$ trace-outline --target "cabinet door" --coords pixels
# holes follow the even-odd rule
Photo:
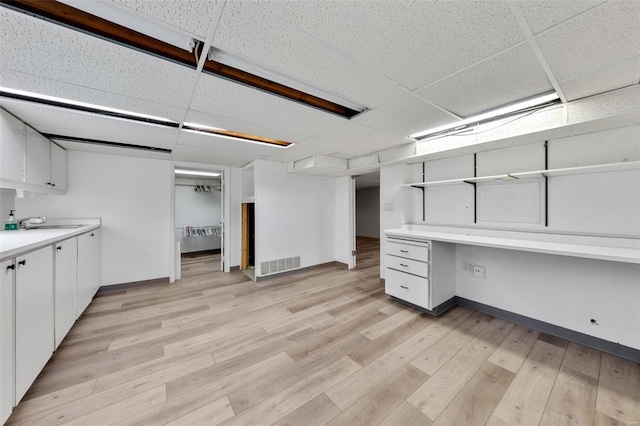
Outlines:
[[[46,138],[27,125],[26,130],[26,156],[25,183],[46,187],[48,187],[51,180],[51,142]]]
[[[49,359],[53,351],[54,345],[54,303],[53,280],[53,245],[38,250],[16,258],[15,325],[15,389],[16,403],[20,401]]]
[[[90,303],[100,286],[100,235],[99,230],[95,230],[88,233],[78,236],[78,244],[77,307],[77,318],[81,315]]]
[[[73,325],[76,318],[76,294],[77,272],[77,238],[73,238],[59,243],[55,245],[55,276],[54,283],[55,305],[55,349],[59,346],[61,342]]]
[[[0,424],[4,424],[10,415],[14,404],[14,333],[13,302],[15,269],[14,260],[12,259],[0,263]]]
[[[54,143],[51,143],[51,186],[56,189],[66,191],[67,187],[67,151],[61,147]]]
[[[25,124],[4,110],[0,109],[0,178],[20,183],[24,182],[25,152]]]

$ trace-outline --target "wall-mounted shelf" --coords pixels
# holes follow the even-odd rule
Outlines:
[[[402,187],[422,187],[452,185],[464,183],[470,183],[487,182],[501,180],[506,180],[530,178],[539,178],[543,177],[595,173],[630,170],[640,170],[640,161],[628,161],[624,162],[595,165],[553,169],[535,171],[521,172],[491,176],[473,177],[434,181],[413,183],[398,185]]]

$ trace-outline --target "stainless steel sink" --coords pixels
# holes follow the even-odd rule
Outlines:
[[[27,230],[48,229],[73,229],[81,227],[86,225],[76,224],[61,224],[57,225],[51,224],[45,224],[41,225],[29,225],[25,228],[21,228],[21,230]]]

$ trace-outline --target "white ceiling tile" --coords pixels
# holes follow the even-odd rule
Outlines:
[[[288,162],[312,155],[314,152],[306,151],[302,148],[299,148],[299,145],[295,145],[283,150],[278,150],[273,154],[264,158],[271,161]]]
[[[165,118],[178,122],[182,120],[186,113],[186,109],[121,95],[85,87],[48,78],[17,71],[2,69],[1,74],[2,85],[14,89],[29,91],[35,93],[99,105],[143,114],[147,114]]]
[[[556,79],[560,81],[576,77],[597,70],[621,60],[640,55],[640,1],[611,1],[599,7],[590,10],[562,24],[556,26],[536,37],[538,43]]]
[[[172,161],[179,161],[206,164],[211,164],[234,167],[240,167],[256,159],[256,157],[249,152],[232,152],[193,146],[178,144],[172,152]]]
[[[361,125],[401,136],[405,136],[429,128],[446,124],[455,120],[452,116],[444,112],[412,94],[408,94],[389,103],[362,114],[352,119],[352,121]]]
[[[107,154],[124,156],[141,158],[162,159],[171,160],[171,153],[160,152],[156,151],[142,150],[127,148],[114,147],[90,143],[77,142],[61,141],[56,140],[55,143],[68,150],[102,153]]]
[[[567,20],[604,2],[604,0],[593,1],[583,0],[557,0],[553,1],[518,1],[517,5],[520,9],[533,33],[537,34],[551,27]]]
[[[324,1],[320,2],[276,1],[259,2],[260,6],[334,47],[398,82],[411,90],[421,87],[522,41],[524,37],[506,2],[500,1],[478,2],[450,1],[438,2],[419,1],[413,2],[381,1],[377,2],[359,1]],[[292,41],[285,35],[284,47]]]
[[[292,25],[288,25],[277,18],[256,7],[252,2],[227,2],[213,42],[215,47],[239,54],[249,59],[314,86],[341,95],[370,109],[407,92],[403,88],[371,70],[345,58]],[[331,31],[336,31],[336,27],[332,27]]]
[[[361,125],[354,122],[347,122],[335,128],[323,133],[316,135],[316,138],[330,143],[339,144],[340,147],[355,147],[360,148],[368,153],[399,145],[408,143],[410,141],[403,135],[396,135],[373,129]],[[349,152],[342,149],[338,149],[344,152]]]
[[[204,39],[208,33],[213,21],[217,14],[217,0],[165,0],[161,1],[155,0],[113,0],[139,13],[146,15],[177,28],[198,36]]]
[[[67,83],[154,102],[184,108],[188,106],[191,92],[196,76],[196,71],[180,65],[73,30],[19,13],[1,7],[0,14],[0,53],[2,68],[26,73]]]
[[[419,90],[415,92],[428,100],[460,116],[465,117],[553,90],[552,86],[529,44],[524,43],[498,55]]]
[[[321,137],[310,137],[296,144],[296,146],[299,146],[302,150],[311,152],[315,154],[334,156],[334,153],[339,152],[345,155],[353,157],[363,155],[371,152],[371,149],[363,147],[348,145],[343,142],[339,142],[332,140],[328,140]],[[345,157],[335,156],[338,158],[343,158]]]
[[[278,151],[285,150],[284,148],[242,141],[235,139],[231,139],[203,133],[181,130],[178,140],[178,144],[195,147],[202,147],[206,148],[232,152],[245,153],[253,155],[257,158],[261,158],[273,154]]]
[[[0,101],[0,105],[41,133],[55,134],[62,136],[76,137],[106,141],[170,149],[175,145],[178,134],[178,129],[161,126],[138,123],[137,122],[103,116],[20,101],[2,98]]]
[[[630,58],[607,66],[590,73],[584,74],[575,78],[559,82],[560,87],[567,98],[570,101],[606,92],[638,83],[638,77],[640,74],[640,56]]]
[[[244,86],[218,77],[203,75],[199,80],[196,92],[192,100],[191,109],[240,121],[257,124],[258,129],[263,128],[270,134],[258,133],[259,136],[283,139],[290,142],[295,142],[309,136],[336,126],[344,122],[344,118],[322,111],[255,89]],[[249,133],[243,128],[228,129]],[[277,129],[274,134],[271,129]]]

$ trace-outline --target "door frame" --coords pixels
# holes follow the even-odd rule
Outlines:
[[[176,278],[175,219],[175,168],[187,168],[196,169],[204,171],[222,172],[221,177],[222,194],[221,199],[222,219],[221,240],[221,270],[224,272],[230,272],[230,263],[227,258],[230,252],[230,238],[227,237],[231,235],[230,228],[230,192],[226,187],[229,181],[230,167],[226,166],[197,163],[187,162],[171,161],[168,172],[170,175],[170,221],[169,244],[169,273],[170,283],[175,282]]]

